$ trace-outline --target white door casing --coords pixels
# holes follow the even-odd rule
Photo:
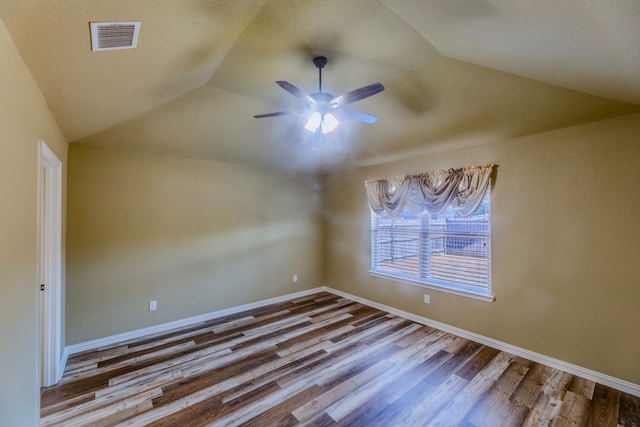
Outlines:
[[[56,384],[62,376],[61,356],[61,277],[62,247],[61,243],[62,203],[62,164],[44,141],[39,140],[38,194],[38,203],[39,277],[40,283],[37,284],[38,304],[41,308],[38,312],[38,343],[41,350],[37,370],[43,369],[38,376],[41,386],[48,386]],[[40,289],[44,284],[44,290]]]

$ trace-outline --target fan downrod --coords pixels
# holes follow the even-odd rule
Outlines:
[[[321,94],[322,92],[322,70],[327,63],[328,61],[326,57],[324,56],[318,56],[313,59],[313,61],[315,65],[318,69],[319,77],[319,88],[318,93]]]

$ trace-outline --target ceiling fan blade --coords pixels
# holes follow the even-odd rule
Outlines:
[[[316,104],[316,101],[310,96],[294,85],[288,82],[284,81],[276,81],[276,85],[277,84],[286,91],[310,104]]]
[[[347,110],[342,109],[344,110],[340,110],[340,117],[364,123],[370,124],[374,123],[379,119],[376,117],[365,113]]]
[[[296,112],[294,111],[280,111],[278,112],[268,113],[264,114],[254,115],[254,118],[264,118],[280,116],[288,115],[293,114]]]
[[[355,102],[371,96],[380,92],[384,90],[384,86],[380,83],[377,83],[362,87],[346,93],[335,98],[328,103],[331,108],[337,108],[343,105]]]

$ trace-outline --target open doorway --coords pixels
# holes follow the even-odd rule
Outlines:
[[[50,149],[44,141],[39,141],[38,198],[39,275],[38,299],[39,305],[38,326],[38,340],[40,353],[38,370],[41,388],[58,383],[62,375],[61,350],[61,273],[62,248],[61,244],[62,204],[62,163]]]

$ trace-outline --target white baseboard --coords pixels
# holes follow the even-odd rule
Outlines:
[[[640,398],[640,385],[636,384],[585,368],[557,359],[487,337],[462,329],[404,311],[341,291],[328,287],[321,287],[322,290],[356,301],[422,324],[433,327],[487,346],[519,356],[566,372],[630,394]]]
[[[443,323],[341,291],[325,286],[298,292],[200,315],[119,334],[72,345],[66,347],[63,356],[63,369],[69,355],[89,350],[93,350],[126,341],[202,322],[275,303],[281,302],[323,291],[329,292],[396,315],[418,323],[433,327],[496,349],[510,353],[566,372],[636,396],[640,398],[640,385],[636,384],[538,353]]]
[[[325,290],[325,288],[314,288],[281,296],[216,311],[178,320],[135,330],[102,338],[92,340],[75,344],[65,347],[65,354],[71,355],[85,351],[98,349],[116,344],[120,342],[126,341],[187,326],[240,312],[257,308],[267,305],[286,301],[291,299],[305,296]]]

